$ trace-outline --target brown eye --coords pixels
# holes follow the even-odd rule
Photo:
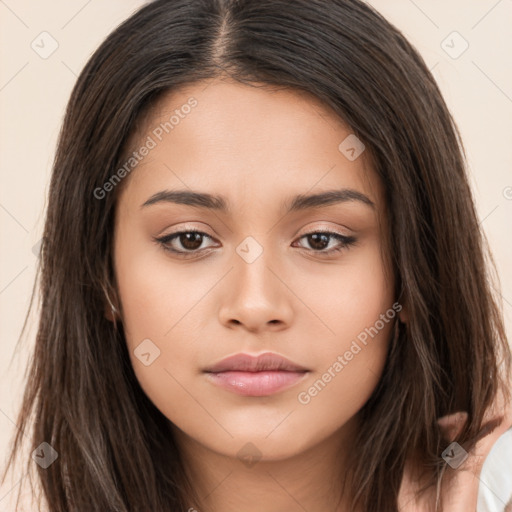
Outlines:
[[[162,245],[164,249],[170,252],[178,254],[198,253],[205,248],[201,248],[205,238],[211,239],[211,237],[205,233],[199,231],[189,230],[166,235],[155,240]]]
[[[324,233],[314,233],[306,236],[306,238],[310,247],[316,250],[324,250],[329,244],[331,236]]]
[[[186,232],[188,233],[179,234],[177,239],[183,247],[187,250],[195,250],[199,249],[202,244],[203,239],[201,234],[196,232]]]
[[[355,237],[349,236],[345,236],[335,232],[323,231],[318,231],[304,234],[299,240],[305,239],[309,246],[309,250],[323,255],[337,252],[349,247],[351,245],[355,244],[356,240]],[[330,242],[334,239],[338,244],[328,249]]]

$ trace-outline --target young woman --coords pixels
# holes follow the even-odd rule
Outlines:
[[[468,184],[460,136],[430,72],[403,35],[364,2],[349,0],[156,0],[138,11],[109,36],[83,69],[69,101],[53,171],[41,260],[41,318],[30,376],[19,420],[20,432],[31,425],[33,443],[29,470],[36,468],[45,506],[51,511],[214,511],[475,511],[481,465],[493,444],[510,425],[510,351],[486,262],[486,248]],[[18,433],[11,457],[19,453],[22,435]]]

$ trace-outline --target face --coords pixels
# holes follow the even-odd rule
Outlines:
[[[294,456],[344,431],[370,396],[381,375],[396,313],[392,276],[384,258],[387,225],[382,187],[360,143],[343,123],[315,98],[295,91],[252,87],[217,79],[192,85],[167,95],[157,107],[134,145],[138,165],[125,179],[116,207],[114,263],[126,340],[135,373],[145,394],[172,423],[177,436],[221,454],[239,458],[244,450],[253,450],[265,460]]]

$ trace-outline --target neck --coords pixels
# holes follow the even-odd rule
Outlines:
[[[185,470],[197,498],[190,503],[189,512],[259,512],[263,509],[267,512],[281,512],[285,510],[291,512],[326,512],[347,512],[351,509],[349,505],[350,478],[347,476],[346,488],[342,489],[343,479],[347,473],[346,456],[354,438],[356,422],[355,417],[339,430],[326,439],[307,449],[284,459],[270,460],[263,457],[259,460],[250,458],[242,460],[218,453],[190,438],[180,430],[174,427],[172,429],[185,463]],[[247,451],[251,452],[249,445]]]

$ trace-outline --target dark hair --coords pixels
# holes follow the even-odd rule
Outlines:
[[[511,360],[501,313],[487,266],[493,263],[476,214],[466,174],[464,150],[458,130],[424,61],[398,30],[362,0],[158,0],[145,5],[107,37],[80,74],[67,107],[53,168],[40,265],[41,313],[34,352],[9,465],[20,448],[22,434],[33,414],[32,449],[45,440],[59,452],[58,463],[36,470],[51,512],[95,510],[124,512],[138,510],[162,511],[188,509],[192,493],[166,419],[142,391],[131,366],[122,328],[105,319],[105,295],[117,297],[112,260],[114,213],[118,189],[98,200],[93,193],[118,171],[139,122],[165,93],[200,80],[225,76],[251,86],[281,87],[311,93],[338,114],[365,145],[385,189],[390,226],[389,248],[400,302],[408,308],[408,325],[401,325],[378,386],[360,413],[363,420],[352,454],[354,508],[395,511],[405,462],[413,452],[434,483],[439,481],[444,463],[440,456],[447,443],[435,422],[440,416],[466,410],[469,420],[456,440],[469,450],[480,432],[484,417],[501,387],[508,396],[508,385],[500,372],[509,375]]]

